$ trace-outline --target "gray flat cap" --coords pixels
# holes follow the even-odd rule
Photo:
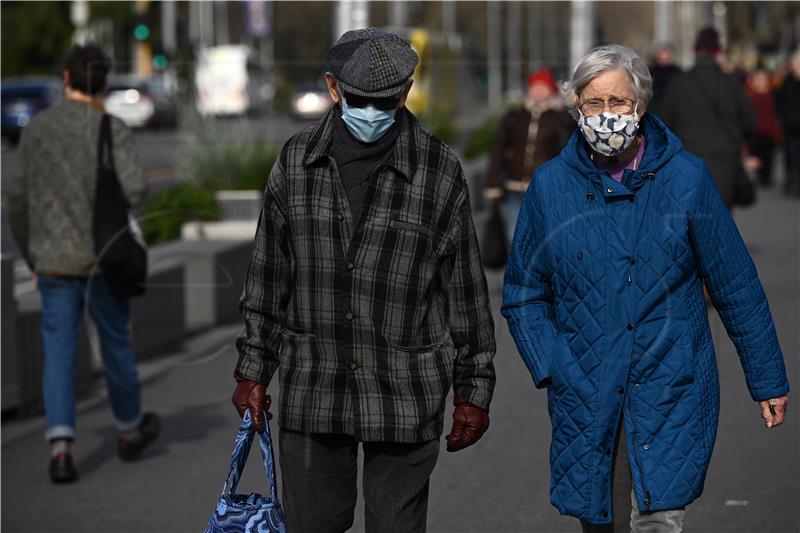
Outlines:
[[[417,64],[419,58],[407,41],[394,34],[375,28],[368,28],[349,31],[343,34],[329,50],[327,58],[328,69],[344,91],[360,96],[379,98],[394,96],[403,91]]]

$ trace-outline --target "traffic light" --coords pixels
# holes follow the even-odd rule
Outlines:
[[[154,54],[152,61],[154,70],[161,71],[166,69],[169,63],[169,61],[166,55],[162,53]]]
[[[140,41],[144,41],[148,39],[150,35],[150,30],[149,26],[145,23],[140,23],[135,26],[133,31],[133,35],[136,40]]]

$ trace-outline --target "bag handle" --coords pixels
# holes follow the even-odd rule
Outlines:
[[[236,491],[243,470],[248,457],[255,433],[255,429],[252,424],[249,410],[246,410],[239,427],[225,483],[222,492],[222,497],[228,497]],[[267,475],[271,498],[273,503],[278,503],[276,479],[269,424],[266,420],[264,431],[259,433],[259,438],[263,465]]]
[[[111,122],[111,116],[106,113],[101,118],[98,140],[98,166],[102,166],[104,168],[114,170],[113,145]]]

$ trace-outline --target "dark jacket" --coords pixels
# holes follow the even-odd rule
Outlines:
[[[621,184],[594,166],[580,133],[575,134],[559,157],[539,169],[525,197],[505,275],[503,314],[536,387],[546,386],[552,427],[551,462],[551,501],[562,512],[597,524],[612,521],[612,454],[620,416],[624,419],[633,489],[642,512],[683,508],[701,494],[715,439],[719,412],[719,379],[703,291],[704,283],[741,360],[752,399],[764,400],[786,394],[789,389],[784,363],[766,297],[750,256],[702,161],[682,149],[681,143],[657,118],[645,113],[641,128],[646,138],[645,154],[637,171],[625,170]]]
[[[536,168],[547,161],[557,156],[565,144],[568,137],[565,126],[565,113],[560,110],[547,110],[540,115],[538,129],[535,138],[535,143],[530,147],[531,153],[526,157],[532,113],[524,108],[515,108],[506,113],[500,122],[494,140],[489,165],[487,180],[487,187],[501,186],[504,179],[528,182]]]
[[[685,74],[677,77],[671,82],[657,109],[659,116],[681,141],[687,150],[701,158],[706,164],[726,205],[731,206],[733,202],[736,179],[742,171],[741,152],[743,144],[751,140],[756,128],[756,115],[749,99],[739,81],[734,77],[724,73],[712,57],[699,56],[695,67]]]
[[[800,137],[800,79],[796,78],[793,74],[788,73],[776,94],[776,102],[778,114],[783,130],[784,135],[795,138]]]
[[[664,65],[652,64],[649,68],[652,78],[652,85],[653,95],[648,110],[657,114],[659,105],[661,100],[666,93],[667,88],[673,79],[682,73],[681,69],[675,65]]]
[[[333,108],[321,121],[297,133],[284,146],[270,174],[240,305],[245,327],[237,341],[239,360],[235,371],[250,380],[268,383],[277,372],[280,385],[279,426],[301,432],[349,434],[360,441],[423,442],[438,438],[442,434],[445,400],[451,387],[469,403],[488,410],[495,382],[493,359],[495,351],[494,328],[487,287],[470,210],[467,184],[457,157],[446,145],[421,128],[415,117],[403,108],[400,132],[388,158],[383,160],[370,180],[359,221],[353,218],[331,150],[335,112]]]

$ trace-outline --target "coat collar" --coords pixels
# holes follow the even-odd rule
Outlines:
[[[609,188],[613,189],[613,193],[607,194],[622,194],[639,188],[647,178],[655,176],[664,165],[682,149],[682,143],[664,124],[661,120],[648,112],[641,119],[641,130],[646,138],[645,154],[639,167],[635,172],[626,172],[622,185],[616,182],[608,176],[607,172],[597,169],[589,156],[589,149],[580,131],[576,129],[561,154],[566,163],[596,183],[602,184],[603,190],[607,193]]]
[[[412,182],[418,166],[418,150],[417,143],[421,136],[421,128],[416,117],[404,107],[397,112],[398,124],[400,131],[391,155],[385,164],[405,178],[408,182]],[[320,161],[329,159],[333,135],[333,121],[338,118],[338,113],[334,104],[312,131],[303,161],[303,165],[307,167],[313,166]]]

